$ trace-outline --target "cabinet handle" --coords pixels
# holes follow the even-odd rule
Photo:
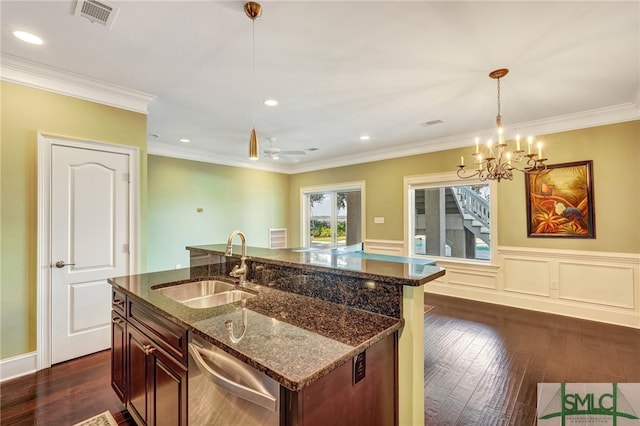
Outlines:
[[[156,351],[156,348],[151,345],[144,345],[143,348],[144,353],[147,355],[148,355]]]
[[[123,306],[124,304],[124,300],[118,299],[113,299],[113,305],[119,306]]]
[[[112,318],[112,322],[115,324],[119,324],[118,325],[123,323],[125,321],[119,318],[114,318],[113,320]]]

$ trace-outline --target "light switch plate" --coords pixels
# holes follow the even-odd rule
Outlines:
[[[374,217],[374,223],[379,224],[383,224],[384,222],[384,217]]]

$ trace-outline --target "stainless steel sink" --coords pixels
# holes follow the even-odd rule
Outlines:
[[[241,290],[236,289],[220,293],[202,297],[189,300],[181,303],[187,306],[194,308],[205,308],[223,305],[249,299],[255,297],[254,294]]]
[[[205,308],[218,306],[249,299],[256,296],[254,294],[236,288],[234,284],[216,280],[207,280],[203,281],[198,281],[166,287],[152,288],[165,296],[192,308]]]

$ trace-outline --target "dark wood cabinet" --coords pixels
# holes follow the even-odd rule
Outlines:
[[[297,392],[285,391],[286,404],[285,425],[290,426],[314,426],[337,425],[363,426],[378,425],[398,425],[397,376],[397,353],[398,337],[396,332],[365,350],[365,370],[364,377],[357,381],[354,372],[363,368],[353,365],[355,361],[347,362],[309,386]]]
[[[122,403],[126,405],[126,397],[125,393],[126,389],[126,344],[127,340],[126,325],[126,320],[115,311],[112,311],[111,328],[111,385],[113,389]]]
[[[129,374],[129,387],[127,408],[138,424],[153,425],[170,425],[175,426],[187,424],[187,368],[169,355],[154,342],[134,326],[129,324],[127,333],[129,358],[128,368]]]
[[[139,303],[114,291],[113,295],[112,328],[112,387],[138,425],[178,426],[187,424],[187,378],[186,330],[153,312]],[[124,300],[122,305],[115,303]]]
[[[112,387],[121,399],[137,425],[186,426],[188,418],[188,371],[187,330],[133,297],[126,296],[114,290],[113,295],[112,326]],[[310,385],[296,392],[281,387],[280,424],[286,426],[304,426],[349,424],[355,426],[398,425],[398,385],[397,368],[398,336],[397,331],[364,350],[364,364],[359,364],[354,360],[348,361]]]

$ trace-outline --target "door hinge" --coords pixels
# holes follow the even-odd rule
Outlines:
[[[129,245],[130,244],[127,243],[123,244],[123,253],[127,253],[130,254],[130,250]]]
[[[128,183],[131,183],[130,178],[130,174],[128,173],[123,173],[123,180]]]

